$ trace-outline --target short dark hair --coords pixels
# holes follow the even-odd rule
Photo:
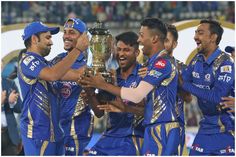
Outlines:
[[[127,45],[129,45],[135,48],[136,49],[140,48],[139,47],[139,44],[137,40],[138,40],[138,35],[136,33],[129,31],[130,32],[125,32],[120,34],[115,37],[116,41],[116,45],[118,42],[118,41],[122,41],[123,42]]]
[[[224,32],[223,28],[222,28],[220,23],[218,21],[210,19],[204,19],[200,21],[200,24],[207,23],[210,25],[210,29],[209,27],[211,34],[215,34],[217,35],[216,44],[217,46],[220,42],[222,37],[223,32]]]
[[[175,41],[177,42],[178,38],[178,32],[175,26],[171,24],[166,24],[167,30],[169,32],[173,35]]]
[[[160,20],[161,19],[155,18],[146,18],[141,22],[141,26],[145,26],[149,28],[150,29],[154,30],[159,36],[162,42],[164,42],[165,38],[166,40],[167,33],[167,29],[165,23]]]
[[[27,50],[29,47],[31,47],[31,43],[32,45],[31,41],[32,35],[31,37],[24,41],[24,44]],[[40,32],[36,34],[33,34],[38,37],[38,38],[40,42],[40,34],[44,33],[46,32]]]

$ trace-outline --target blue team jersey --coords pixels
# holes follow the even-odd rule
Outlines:
[[[182,89],[178,87],[177,90],[176,106],[176,110],[177,116],[178,121],[181,127],[184,127],[185,125],[185,120],[184,107],[185,103],[181,96],[180,94],[179,96],[179,92],[182,92],[179,90],[183,90]],[[177,61],[177,65],[179,69],[180,67],[180,74],[178,75],[182,74],[182,70],[183,72],[187,67],[187,66],[178,60],[175,61]]]
[[[230,130],[234,130],[234,121],[231,119],[229,114],[224,110],[220,110],[219,104],[222,100],[221,101],[221,97],[230,95],[232,91],[232,87],[234,83],[234,63],[230,57],[226,53],[222,52],[218,47],[211,55],[206,61],[202,54],[198,54],[192,61],[188,67],[183,73],[183,79],[184,81],[183,88],[187,91],[198,97],[198,104],[203,114],[203,118],[200,123],[200,127],[199,132],[201,134],[206,134],[219,133],[224,132]]]
[[[144,125],[159,123],[173,122],[176,121],[176,113],[175,109],[176,105],[177,83],[178,75],[175,63],[175,60],[167,55],[161,55],[166,52],[165,51],[164,49],[163,51],[156,54],[151,57],[148,62],[148,70],[147,74],[144,78],[143,80],[153,85],[154,89],[148,94],[144,117],[145,117],[144,121]]]
[[[137,116],[132,113],[120,113],[110,112],[108,118],[107,128],[105,132],[104,133],[105,136],[120,137],[124,137],[134,135],[139,137],[143,137],[144,135],[144,127],[142,126],[143,116]],[[133,88],[137,87],[140,82],[142,78],[138,75],[138,69],[142,67],[141,66],[140,64],[136,64],[136,65],[132,72],[128,77],[126,80],[125,80],[121,78],[120,69],[117,69],[117,82],[119,87],[126,87]],[[127,105],[133,105],[135,104],[127,100],[123,100],[123,104],[124,103]]]
[[[48,62],[41,56],[35,53],[30,52],[26,52],[22,57],[19,62],[18,71],[18,77],[22,93],[23,99],[23,106],[21,115],[20,124],[21,134],[26,137],[34,139],[45,140],[52,142],[58,141],[63,138],[63,133],[60,127],[59,123],[59,119],[60,109],[58,99],[54,90],[51,83],[46,81],[39,78],[40,71],[44,68],[50,66]]]
[[[184,103],[183,99],[177,96],[176,109],[177,117],[178,123],[179,121],[180,126],[184,127],[185,123],[184,112]]]
[[[80,95],[81,91],[82,91],[82,87],[77,84],[76,82],[70,81],[56,81],[54,84],[54,88],[58,91],[60,99],[61,111],[61,124],[66,136],[74,136],[78,135],[77,138],[80,139],[91,137],[91,134],[93,130],[93,119],[94,117],[92,113],[91,115],[91,110],[88,104],[84,103]],[[74,63],[71,68],[74,69],[78,69],[86,65],[86,59],[83,53],[82,52]],[[51,61],[52,64],[56,64],[57,62],[61,60],[69,54],[66,52],[60,54]]]

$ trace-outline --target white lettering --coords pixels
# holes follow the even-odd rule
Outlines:
[[[75,150],[75,148],[73,147],[65,147],[66,151],[69,151],[74,152]]]
[[[219,81],[228,82],[232,79],[231,78],[229,75],[228,77],[226,73],[225,75],[219,75],[218,79]]]
[[[94,151],[90,150],[89,153],[90,154],[96,155],[97,153],[97,151]]]
[[[200,77],[199,73],[193,71],[192,74],[192,76],[196,78],[200,78]]]

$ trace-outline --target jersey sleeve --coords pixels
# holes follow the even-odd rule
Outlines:
[[[213,103],[219,104],[221,101],[221,97],[226,96],[228,96],[232,87],[234,83],[234,74],[235,76],[234,68],[234,64],[231,62],[224,62],[217,70],[215,76],[215,80],[213,84],[213,86],[211,90],[207,89],[203,89],[194,85],[190,82],[184,82],[183,87],[183,88],[191,93],[196,96],[202,99],[209,101]]]
[[[20,65],[22,70],[22,73],[27,76],[33,78],[39,77],[38,76],[40,72],[43,68],[47,67],[47,64],[35,57],[31,55],[30,55],[26,57],[22,60],[22,61]]]
[[[158,58],[153,65],[149,65],[147,74],[143,79],[143,81],[147,82],[153,85],[153,86],[157,86],[158,85],[165,79],[170,76],[172,69],[170,61],[166,59],[162,58]]]

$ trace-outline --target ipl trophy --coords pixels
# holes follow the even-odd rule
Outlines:
[[[113,41],[112,35],[111,35],[109,30],[104,27],[103,23],[99,22],[97,22],[93,28],[91,28],[88,30],[91,35],[90,44],[89,48],[92,55],[90,63],[87,62],[88,67],[85,72],[85,75],[88,74],[96,75],[98,73],[102,74],[102,75],[108,83],[112,83],[112,73],[106,70],[106,64],[111,55],[112,48],[113,44],[112,39]],[[110,101],[112,96],[112,95],[104,91],[99,91],[100,99],[102,99],[102,101]],[[88,60],[89,62],[89,57]]]

